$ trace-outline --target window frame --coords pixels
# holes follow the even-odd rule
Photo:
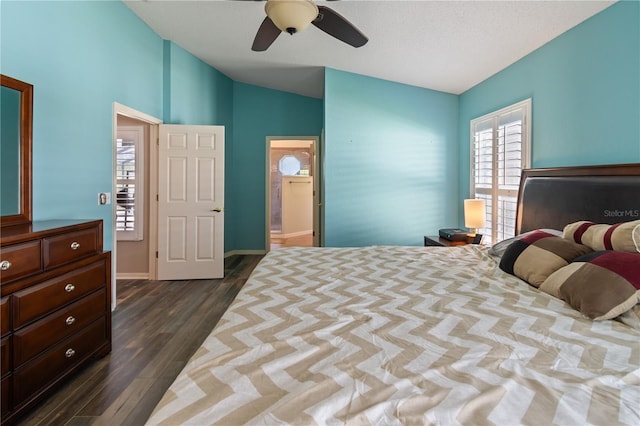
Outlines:
[[[491,236],[487,243],[494,244],[498,235],[499,240],[515,236],[504,232],[504,226],[500,231],[497,226],[505,221],[500,222],[500,216],[505,217],[500,211],[499,204],[502,198],[517,199],[518,185],[510,189],[501,189],[498,180],[499,174],[495,173],[499,159],[499,146],[496,142],[499,138],[500,118],[522,111],[521,146],[521,158],[520,173],[518,180],[522,170],[531,167],[532,123],[532,99],[529,98],[476,118],[470,120],[470,192],[470,198],[476,198],[478,192],[487,195],[491,202],[487,202],[487,223],[491,225],[491,229],[489,233],[487,227],[477,231]],[[492,133],[491,140],[491,185],[489,189],[476,188],[477,184],[475,175],[476,167],[476,129],[479,124],[491,121],[491,129]],[[515,233],[515,221],[513,227]]]
[[[135,178],[128,182],[133,184],[135,189],[134,194],[134,221],[133,230],[118,230],[117,216],[117,209],[114,217],[117,241],[143,241],[144,217],[144,187],[145,183],[144,178],[145,173],[144,166],[144,126],[118,126],[118,134],[116,140],[115,168],[114,173],[117,188],[119,184],[124,184],[124,179],[118,179],[118,155],[117,150],[118,140],[125,140],[133,143],[135,152],[135,158],[134,162],[135,172]],[[118,192],[117,190],[113,201],[117,204],[117,198]]]

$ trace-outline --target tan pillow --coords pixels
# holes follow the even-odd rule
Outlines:
[[[598,320],[612,319],[634,308],[636,304],[640,302],[640,254],[618,251],[599,251],[582,256],[576,259],[570,264],[554,272],[540,285],[539,289],[561,299],[591,319]]]
[[[535,287],[539,287],[549,275],[568,264],[574,259],[592,251],[589,247],[574,242],[541,230],[536,230],[521,237],[508,246],[501,259],[499,266],[502,270],[524,280]]]
[[[596,251],[605,250],[612,250],[630,252],[640,252],[640,220],[625,222],[612,225],[604,224],[597,224],[587,221],[580,221],[569,224],[564,227],[563,233],[563,237],[577,243],[586,245]]]

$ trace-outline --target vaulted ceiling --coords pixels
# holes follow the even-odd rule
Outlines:
[[[353,48],[312,26],[292,36],[283,32],[264,53],[250,50],[256,33],[265,16],[264,1],[167,0],[127,1],[126,5],[164,39],[170,40],[234,80],[270,88],[318,98],[323,98],[324,66],[378,78],[456,94],[461,93],[477,84],[614,3],[610,1],[543,0],[459,1],[408,1],[396,0],[378,1],[356,0],[315,2],[338,12],[363,32],[370,40],[363,47]]]

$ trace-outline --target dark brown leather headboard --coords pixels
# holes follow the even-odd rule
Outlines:
[[[588,220],[598,223],[615,223],[640,219],[640,163],[633,164],[590,166],[523,170],[518,197],[518,207],[516,219],[516,234],[542,228],[562,230],[565,225],[580,220]]]

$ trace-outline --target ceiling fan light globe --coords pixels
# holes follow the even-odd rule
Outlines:
[[[268,0],[265,5],[265,11],[267,15],[280,30],[288,32],[291,34],[302,31],[308,27],[313,20],[317,17],[319,12],[317,7],[311,0]],[[293,33],[291,29],[294,29]]]

